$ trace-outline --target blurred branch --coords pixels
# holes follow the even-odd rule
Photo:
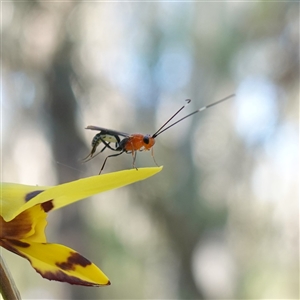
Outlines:
[[[191,228],[192,224],[188,221],[196,216],[190,216],[190,219],[183,215],[178,215],[167,209],[167,208],[161,198],[156,198],[151,205],[152,211],[160,215],[161,220],[163,220],[166,227],[174,248],[173,248],[177,254],[181,262],[179,285],[181,290],[179,291],[181,299],[204,299],[204,296],[202,292],[196,285],[194,277],[191,269],[192,263],[192,255],[196,244],[203,230],[200,223],[198,228]]]
[[[0,255],[0,291],[4,300],[10,300],[21,299],[20,293],[19,292],[11,275],[2,257]]]

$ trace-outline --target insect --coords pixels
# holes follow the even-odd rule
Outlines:
[[[178,123],[191,116],[208,108],[218,104],[236,95],[232,94],[220,100],[208,105],[201,108],[189,114],[173,123],[168,125],[171,120],[187,105],[192,101],[189,99],[187,99],[185,104],[174,114],[153,134],[130,134],[105,128],[91,125],[87,126],[85,129],[100,131],[94,137],[91,144],[92,148],[91,152],[83,159],[84,163],[92,159],[102,152],[107,148],[118,153],[107,156],[104,161],[100,170],[99,175],[102,172],[108,159],[109,158],[118,156],[124,153],[132,154],[133,160],[133,168],[137,169],[135,166],[137,151],[144,151],[151,150],[151,155],[156,165],[158,166],[155,160],[153,151],[153,147],[155,143],[155,138],[164,132]],[[97,154],[95,154],[97,147],[102,143],[103,147]]]

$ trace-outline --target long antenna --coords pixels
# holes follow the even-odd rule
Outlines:
[[[173,115],[155,132],[155,133],[151,136],[155,138],[159,133],[161,129],[163,129],[176,115],[188,105],[191,101],[190,99],[187,99],[184,101],[188,102],[183,106]]]
[[[165,128],[164,128],[169,122],[171,120],[189,103],[192,101],[190,100],[185,100],[189,102],[186,104],[180,109],[165,123],[151,136],[154,138],[155,138],[162,133],[171,127],[185,119],[191,116],[208,108],[218,104],[235,96],[235,94],[232,94],[220,100],[208,105],[201,108],[191,113],[175,122]]]

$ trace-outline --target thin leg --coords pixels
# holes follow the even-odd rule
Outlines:
[[[103,147],[100,151],[99,153],[102,153],[108,146],[110,149],[109,144],[109,143]]]
[[[106,148],[108,148],[113,151],[117,151],[116,148],[112,148],[110,145],[110,142],[106,142],[105,140],[100,137],[101,142],[105,145],[97,154],[93,155],[95,152],[99,144],[95,145],[94,146],[89,154],[83,159],[82,160],[83,162],[87,162],[91,160],[91,159],[95,157],[99,154],[103,152]]]
[[[151,151],[151,155],[156,165],[159,166],[156,161],[154,155],[154,149],[152,146]]]
[[[93,147],[93,148],[89,154],[83,159],[82,160],[83,162],[87,162],[94,158],[95,157],[99,154],[103,152],[107,147],[107,145],[105,145],[98,153],[94,155],[95,152],[97,147]]]
[[[137,151],[133,151],[132,153],[133,159],[133,169],[134,167],[137,171],[139,169],[137,168],[136,168],[135,164],[137,153]]]
[[[105,140],[100,137],[100,139],[105,146],[104,147],[100,152],[103,152],[106,147],[108,147],[110,150],[115,151],[119,151],[115,149],[117,148],[113,148],[110,146],[110,142],[106,142]]]
[[[103,152],[103,151],[106,147],[105,145],[104,148],[100,151],[94,155],[91,153],[85,158],[81,161],[86,162],[87,162],[94,158],[98,155]]]
[[[111,157],[115,157],[120,155],[126,151],[124,150],[123,149],[120,153],[107,156],[104,161],[99,173],[99,176],[103,170],[106,163],[107,159]]]

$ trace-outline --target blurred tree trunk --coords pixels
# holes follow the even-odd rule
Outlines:
[[[66,42],[63,47],[57,55],[49,74],[49,93],[48,112],[50,117],[48,126],[50,130],[52,137],[51,145],[55,161],[65,164],[62,166],[58,164],[56,169],[58,182],[61,183],[73,180],[82,177],[82,171],[73,167],[75,162],[77,162],[81,155],[85,146],[76,129],[76,114],[77,106],[74,95],[71,88],[70,78],[72,74],[72,69],[70,63],[70,51],[72,46]],[[63,217],[60,223],[59,233],[62,238],[60,242],[73,248],[77,251],[82,253],[89,259],[90,244],[88,237],[88,232],[80,210],[84,203],[79,202],[62,210]],[[65,285],[65,288],[69,288],[69,295],[70,299],[87,299],[95,297],[91,289],[74,286]]]

